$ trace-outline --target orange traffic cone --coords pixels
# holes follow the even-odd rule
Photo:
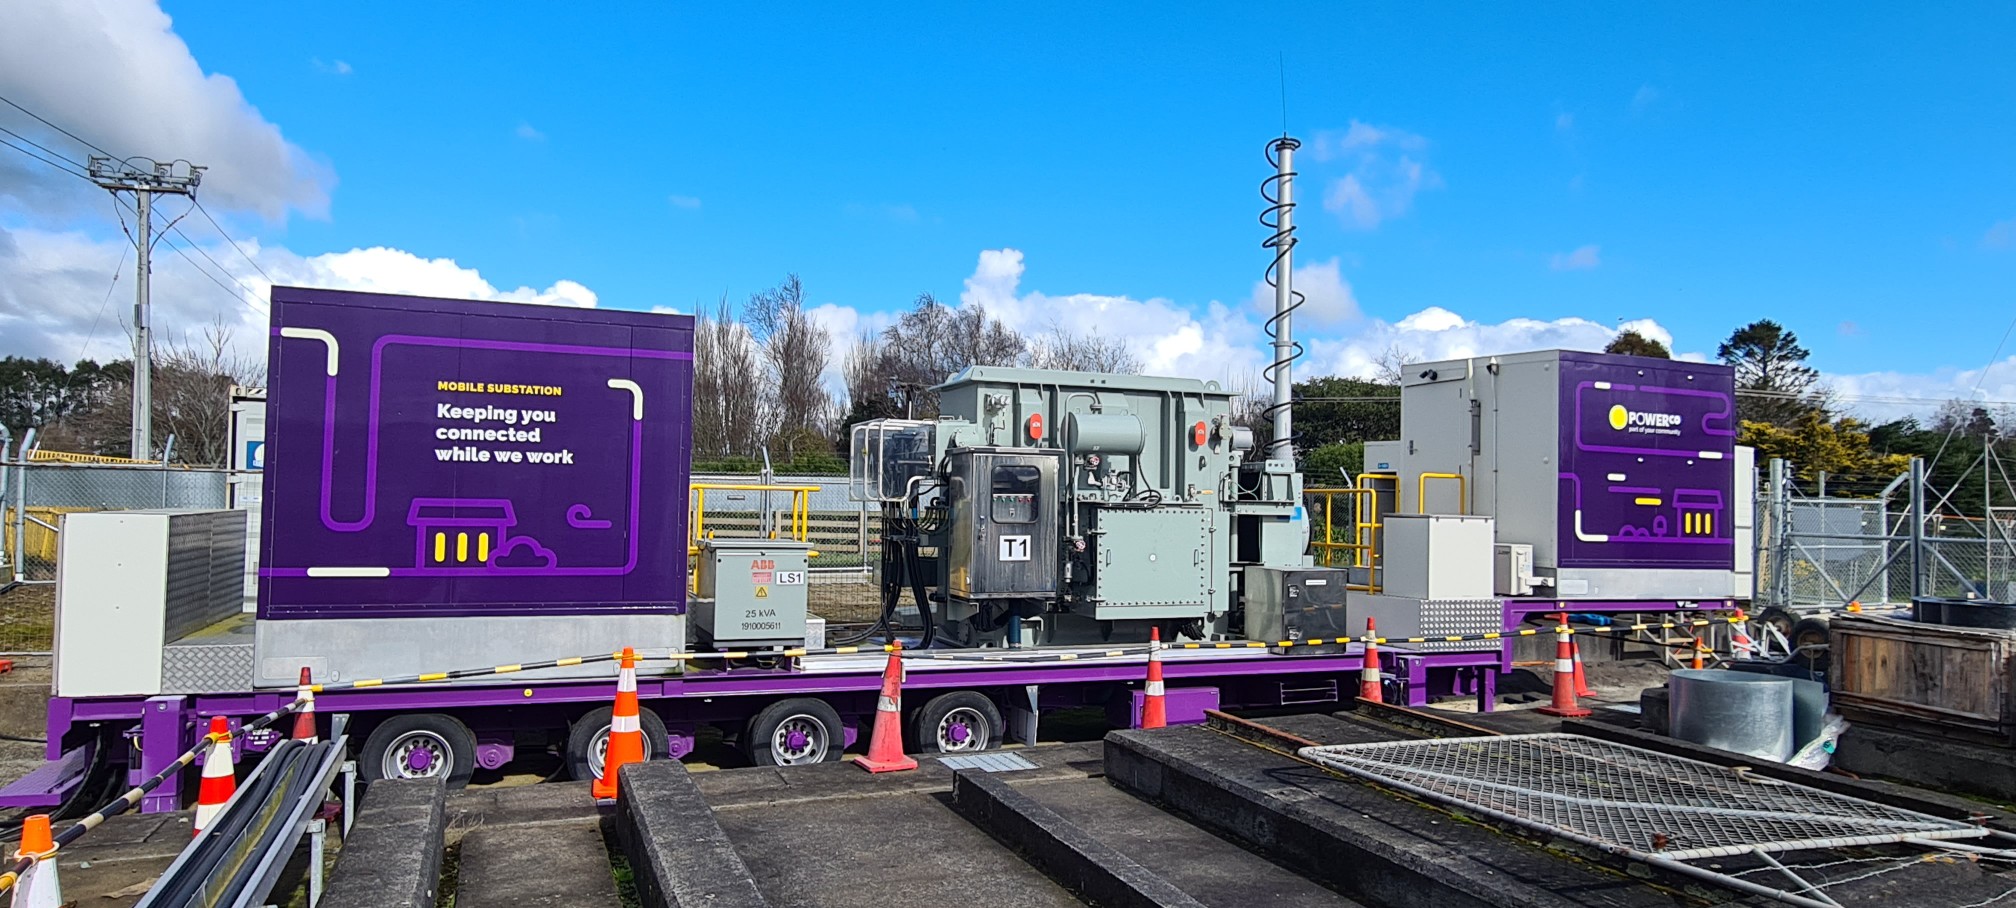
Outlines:
[[[1167,718],[1162,660],[1162,646],[1159,635],[1159,628],[1151,628],[1151,636],[1146,681],[1139,727],[1145,729],[1165,728],[1167,724]]]
[[[901,659],[901,644],[897,641],[891,650],[885,671],[867,755],[856,762],[871,773],[913,770],[918,768],[917,761],[903,752],[901,722],[901,687],[904,671]]]
[[[1366,621],[1367,628],[1362,659],[1361,677],[1358,698],[1363,701],[1374,703],[1383,703],[1383,689],[1380,657],[1377,646],[1376,622],[1373,618],[1368,617]]]
[[[635,672],[636,654],[632,648],[624,647],[619,662],[619,674],[601,774],[591,784],[591,795],[598,800],[615,799],[618,791],[618,772],[623,766],[644,761],[644,748],[640,723]]]
[[[208,827],[235,791],[235,770],[232,737],[226,717],[217,716],[211,719],[208,735],[212,741],[202,768],[198,794],[198,801],[192,826],[192,836],[200,836],[203,830]]]
[[[297,700],[302,705],[296,710],[292,737],[305,743],[315,743],[319,740],[316,728],[314,698],[311,670],[304,665],[300,671]]]
[[[1704,654],[1708,651],[1706,646],[1699,634],[1694,637],[1691,669],[1700,670],[1704,669]]]
[[[1587,698],[1593,696],[1593,691],[1587,684],[1584,665],[1579,648],[1579,641],[1571,636],[1571,651],[1573,659],[1574,669],[1573,677],[1576,695],[1581,698]],[[1564,613],[1560,613],[1560,624],[1567,624],[1567,617]]]
[[[31,857],[38,859],[24,871],[15,883],[12,905],[18,908],[61,908],[64,904],[54,856],[56,849],[52,835],[50,817],[45,814],[27,816],[23,822],[20,846],[13,855],[16,860]]]
[[[1576,701],[1574,647],[1572,632],[1564,620],[1557,628],[1557,649],[1552,704],[1537,710],[1543,714],[1567,718],[1577,718],[1592,715],[1592,711],[1579,706]]]

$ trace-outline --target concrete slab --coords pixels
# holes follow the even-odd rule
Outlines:
[[[1203,904],[1163,877],[1021,790],[981,770],[962,770],[956,773],[951,805],[961,815],[1085,901],[1103,908],[1204,908]],[[1095,779],[1048,783],[1072,787],[1105,786]]]
[[[851,763],[834,763],[805,766],[748,768],[694,774],[690,777],[711,806],[720,809],[757,805],[783,806],[815,800],[866,798],[909,793],[938,793],[951,791],[953,773],[933,756],[919,756],[920,769],[908,772],[872,774]],[[1017,749],[1013,752],[1035,764],[1037,768],[1012,774],[1019,778],[1081,778],[1102,771],[1103,747],[1097,740]]]
[[[640,901],[648,908],[694,908],[703,904],[715,908],[768,908],[768,904],[751,880],[751,871],[742,861],[683,765],[675,761],[653,761],[624,767],[620,773],[615,836],[630,865]]]
[[[1180,812],[1205,827],[1239,839],[1280,862],[1307,869],[1348,896],[1373,905],[1431,908],[1674,908],[1686,899],[1593,866],[1571,862],[1527,843],[1331,775],[1316,767],[1256,748],[1215,732],[1195,727],[1113,733],[1107,737],[1107,773],[1114,784]]]
[[[618,897],[601,822],[592,821],[491,827],[472,830],[461,841],[456,908],[617,908]]]
[[[1074,781],[1045,781],[1016,785],[1016,790],[1126,858],[1135,862],[1195,901],[1210,908],[1250,908],[1256,904],[1284,908],[1353,908],[1361,904],[1119,789],[1099,778]]]
[[[941,794],[901,790],[877,796],[805,800],[782,812],[759,803],[718,809],[716,816],[769,903],[780,908],[885,908],[903,906],[983,904],[993,908],[1064,908],[1082,903],[998,842],[954,813]]]
[[[331,872],[319,908],[433,908],[440,877],[445,823],[444,804],[446,794],[444,780],[437,779],[383,780],[371,784],[359,806],[348,839]]]
[[[470,830],[500,826],[525,826],[555,823],[566,824],[592,823],[605,815],[591,795],[589,782],[554,782],[527,786],[466,789],[449,793],[445,806],[447,844],[455,844]]]
[[[1858,774],[1879,776],[1921,786],[1990,799],[2005,807],[2016,803],[2016,750],[1929,737],[1863,723],[1851,724],[1838,741],[1834,762],[1844,769]]]

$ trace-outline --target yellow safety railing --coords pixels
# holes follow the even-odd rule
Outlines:
[[[29,454],[27,461],[41,463],[61,463],[107,465],[142,465],[163,466],[159,461],[145,460],[111,456],[72,453],[37,449]]]
[[[710,491],[774,492],[788,493],[792,496],[785,538],[800,542],[809,542],[810,526],[810,494],[821,490],[819,486],[767,484],[695,483],[690,486],[692,493],[692,519],[689,524],[689,555],[698,555],[698,541],[714,537],[705,529],[706,493]],[[774,528],[767,538],[778,539],[778,531]]]
[[[1351,552],[1353,566],[1369,567],[1373,544],[1366,541],[1368,530],[1377,527],[1375,522],[1369,528],[1363,520],[1370,509],[1366,498],[1376,494],[1373,489],[1353,488],[1318,488],[1305,490],[1305,495],[1322,496],[1323,517],[1320,537],[1310,544],[1321,555],[1320,565],[1335,566],[1334,554],[1338,552]],[[1351,496],[1353,542],[1338,542],[1335,522],[1337,496]]]
[[[1417,512],[1426,513],[1426,490],[1429,480],[1455,480],[1458,484],[1458,514],[1467,514],[1467,478],[1463,474],[1448,473],[1425,472],[1419,475],[1417,482]]]

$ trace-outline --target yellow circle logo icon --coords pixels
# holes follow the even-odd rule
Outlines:
[[[1626,408],[1621,405],[1613,405],[1608,414],[1608,420],[1613,429],[1620,430],[1626,427],[1628,415]]]

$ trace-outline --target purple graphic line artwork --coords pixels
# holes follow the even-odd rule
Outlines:
[[[569,525],[576,528],[589,529],[605,529],[613,525],[611,521],[604,519],[596,519],[591,517],[591,510],[586,504],[574,504],[567,509],[566,518]]]
[[[273,308],[260,576],[260,617],[284,619],[504,615],[678,614],[686,598],[684,491],[689,474],[692,321],[689,317],[616,310],[591,310],[276,287]]]

